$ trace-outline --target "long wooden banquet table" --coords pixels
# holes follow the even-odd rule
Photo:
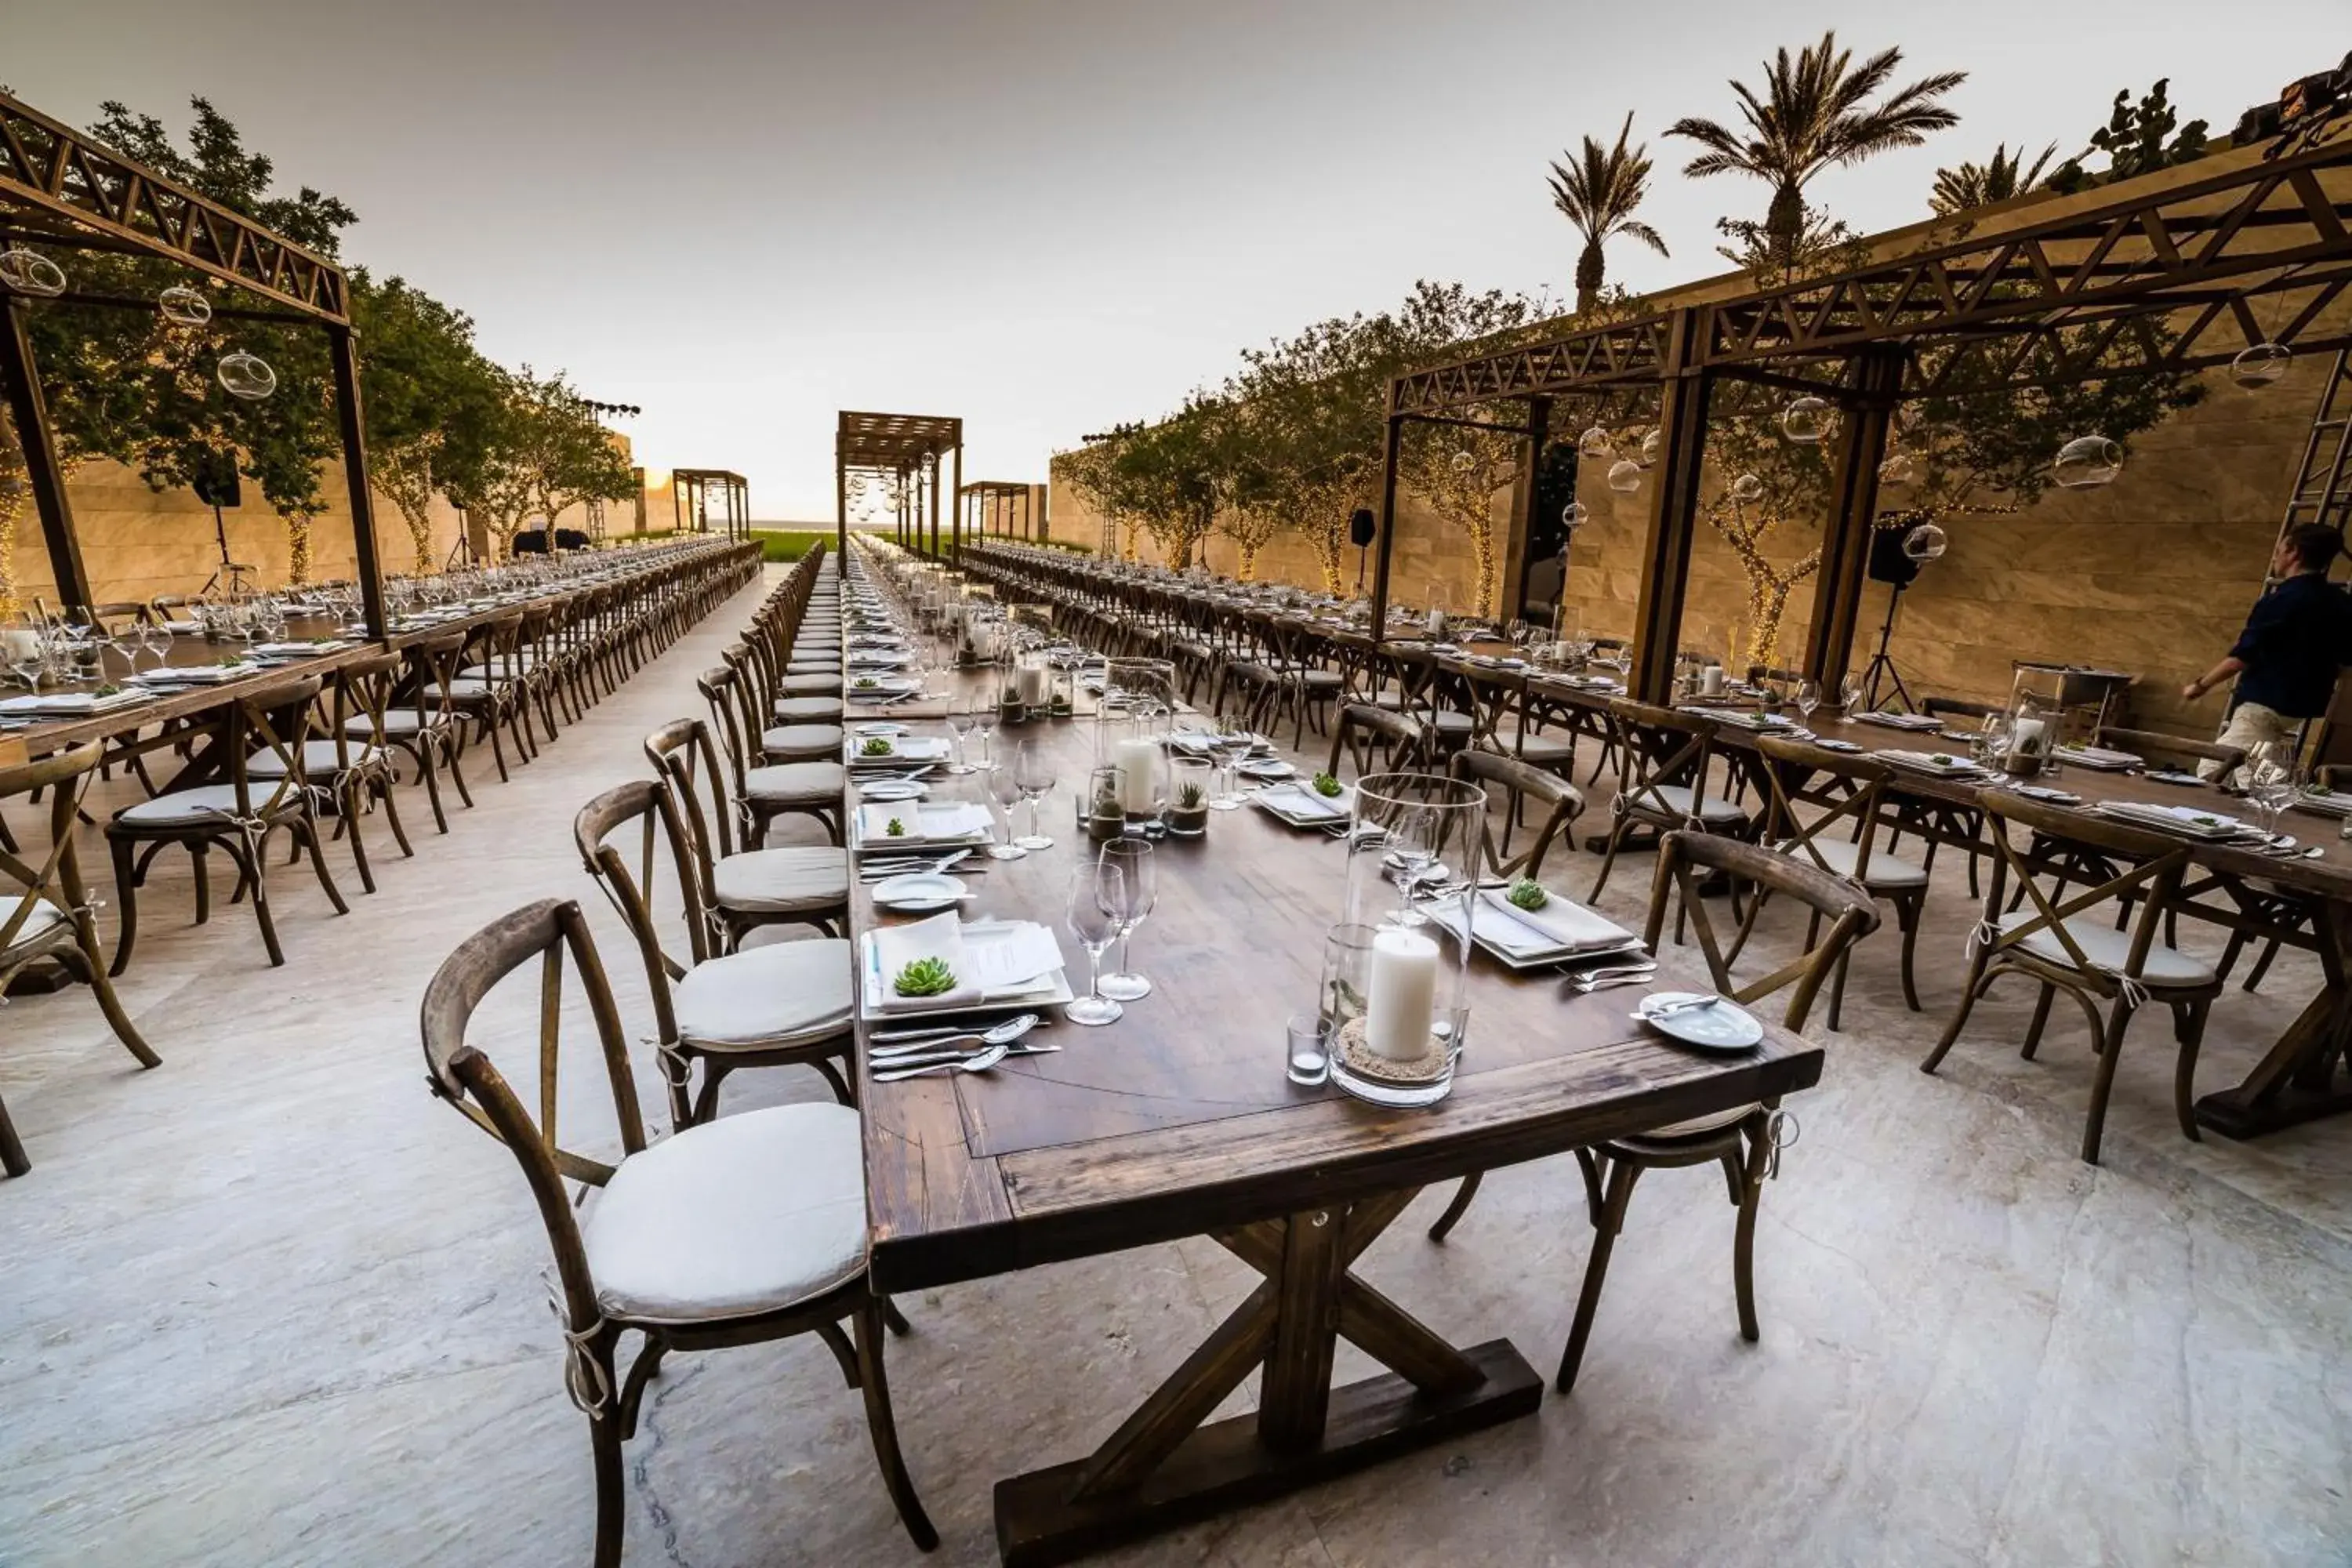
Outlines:
[[[1251,809],[1215,814],[1203,839],[1159,842],[1157,907],[1135,940],[1135,959],[1155,988],[1108,1027],[1052,1026],[1056,1053],[1011,1058],[989,1073],[877,1084],[861,1068],[875,1287],[902,1292],[1192,1237],[1211,1237],[1265,1278],[1092,1455],[999,1482],[994,1505],[1002,1557],[1014,1566],[1058,1563],[1536,1411],[1544,1382],[1506,1338],[1458,1349],[1352,1272],[1352,1265],[1427,1184],[1812,1087],[1822,1072],[1822,1049],[1775,1026],[1753,1054],[1727,1059],[1683,1049],[1631,1021],[1639,988],[1580,995],[1555,973],[1514,974],[1478,954],[1467,1044],[1451,1097],[1428,1111],[1388,1111],[1287,1080],[1285,1014],[1313,1010],[1327,927],[1340,917],[1345,846]],[[1034,741],[1054,762],[1053,848],[957,867],[979,893],[965,916],[1026,918],[1060,929],[1070,875],[1093,852],[1066,803],[1093,763],[1092,723],[1083,716],[999,731],[996,747]],[[1343,1337],[1391,1370],[1366,1381],[1333,1386],[1334,1346]],[[1263,1366],[1255,1413],[1204,1425],[1213,1407]],[[1710,984],[1687,958],[1669,953],[1658,983]],[[849,713],[925,722],[938,703]],[[861,936],[878,918],[862,892],[853,916]]]
[[[641,563],[632,560],[619,576],[583,577],[535,595],[501,603],[463,614],[421,619],[391,631],[381,642],[354,635],[333,650],[309,657],[275,660],[255,672],[232,680],[160,690],[145,701],[84,716],[39,718],[26,727],[0,729],[0,767],[91,742],[112,742],[153,726],[194,719],[225,709],[242,697],[310,675],[330,675],[346,665],[409,647],[422,640],[457,631],[470,631],[499,616],[549,603],[591,585],[607,585],[706,559],[715,561],[757,550],[756,546],[714,542],[657,550]],[[239,650],[241,643],[211,641],[200,635],[175,635],[160,664],[184,668],[206,666]],[[343,628],[329,616],[289,617],[289,637],[339,637]],[[110,665],[107,678],[120,680],[125,671]]]
[[[2317,830],[2306,835],[2321,854],[2284,858],[2241,846],[2195,844],[2191,859],[2206,875],[2202,894],[2183,906],[2183,914],[2313,951],[2322,965],[2323,986],[2243,1080],[2200,1098],[2195,1108],[2200,1124],[2233,1139],[2246,1139],[2352,1110],[2352,848],[2337,837],[2336,818],[2298,810],[2294,819]],[[1520,683],[1543,704],[1604,714],[1614,693],[1534,672],[1506,671],[1491,659],[1516,652],[1508,645],[1467,643],[1440,658],[1446,670],[1471,681]],[[2101,772],[2076,765],[2065,768],[2063,788],[2083,797],[2080,811],[2092,814],[2103,804],[2133,802],[2169,805],[2220,799],[2216,790],[2157,782],[2135,773]],[[1084,583],[1111,593],[1124,579],[1084,560],[998,547],[980,553],[984,571],[1068,589]],[[1934,739],[1862,721],[1852,722],[1818,715],[1811,729],[1822,737],[1851,742],[1868,751],[1921,749]],[[1320,639],[1337,662],[1366,645],[1364,633],[1328,612],[1276,611]],[[1897,794],[1957,805],[1969,805],[1984,781],[1940,778],[1908,769],[1898,773]],[[2247,909],[2265,889],[2280,890],[2314,908],[2311,932],[2248,915]],[[1727,722],[1718,729],[1718,747],[1756,766],[1755,731]],[[1153,589],[1230,607],[1234,595],[1162,580]],[[1389,641],[1409,647],[1427,642],[1417,630],[1391,626]]]

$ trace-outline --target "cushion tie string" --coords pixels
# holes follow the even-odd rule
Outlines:
[[[1990,950],[1998,942],[2000,932],[1996,923],[1990,919],[1979,920],[1971,931],[1966,943],[1966,955],[1973,959],[1979,952]]]
[[[1768,1179],[1777,1179],[1780,1169],[1781,1151],[1798,1142],[1801,1135],[1801,1126],[1794,1115],[1784,1109],[1776,1108],[1768,1117],[1766,1134],[1772,1149],[1767,1173]]]
[[[548,1282],[548,1302],[566,1342],[565,1362],[565,1384],[568,1396],[577,1408],[593,1421],[602,1421],[610,1414],[614,1393],[608,1373],[589,1345],[605,1330],[606,1321],[599,1314],[584,1329],[572,1330],[551,1279]]]

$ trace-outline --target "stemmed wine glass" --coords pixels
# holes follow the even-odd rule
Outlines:
[[[975,771],[965,758],[965,742],[975,723],[975,699],[967,691],[954,697],[949,707],[946,719],[953,747],[953,757],[945,771],[951,774],[968,774]]]
[[[1128,837],[1105,843],[1098,857],[1099,863],[1120,870],[1122,902],[1118,910],[1119,947],[1118,963],[1114,972],[1099,979],[1101,994],[1122,1002],[1139,1000],[1152,992],[1152,982],[1131,967],[1129,951],[1132,934],[1156,905],[1156,854],[1150,840]]]
[[[1840,689],[1841,713],[1843,718],[1852,720],[1864,710],[1864,686],[1858,675],[1849,673],[1843,679]]]
[[[989,795],[1002,811],[1005,825],[1006,841],[1002,844],[992,843],[986,852],[992,859],[1008,860],[1024,858],[1027,851],[1014,836],[1013,813],[1023,794],[1013,771],[1011,767],[999,766],[987,770],[984,776]]]
[[[1029,832],[1013,841],[1024,849],[1042,849],[1053,847],[1054,840],[1040,830],[1039,804],[1055,784],[1053,764],[1042,746],[1032,741],[1023,741],[1017,748],[1010,772],[1021,796],[1029,803]]]
[[[1389,923],[1408,928],[1427,924],[1428,917],[1413,906],[1413,897],[1429,868],[1435,862],[1444,824],[1436,812],[1416,807],[1402,812],[1388,830],[1383,859],[1394,868],[1401,891],[1399,906],[1387,916]]]
[[[1800,680],[1796,689],[1794,701],[1805,727],[1810,731],[1811,716],[1821,701],[1822,690],[1819,681],[1810,679]]]
[[[1210,742],[1212,752],[1223,771],[1223,777],[1210,803],[1212,809],[1226,811],[1238,809],[1243,803],[1238,785],[1237,764],[1249,752],[1254,742],[1249,731],[1230,720],[1221,720]]]
[[[1100,968],[1102,954],[1120,931],[1121,911],[1127,903],[1121,868],[1098,860],[1080,867],[1072,874],[1066,917],[1071,931],[1087,952],[1089,961],[1090,982],[1087,994],[1065,1005],[1063,1016],[1070,1021],[1087,1026],[1110,1024],[1123,1016],[1123,1006],[1102,992]]]
[[[982,760],[978,765],[982,769],[995,772],[1001,771],[992,754],[992,737],[998,725],[999,713],[993,692],[971,698],[970,730],[979,738],[982,749]]]
[[[2295,790],[2295,759],[2293,751],[2281,742],[2270,742],[2252,746],[2242,772],[2249,801],[2254,805],[2261,828],[2269,838],[2276,840],[2281,815]]]

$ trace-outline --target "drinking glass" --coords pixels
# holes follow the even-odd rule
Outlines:
[[[982,761],[977,766],[993,772],[999,770],[992,754],[992,737],[997,726],[999,715],[992,692],[984,697],[976,695],[971,698],[971,732],[981,741]]]
[[[1286,1073],[1291,1082],[1308,1087],[1320,1087],[1328,1079],[1328,1028],[1319,1015],[1309,1013],[1290,1016],[1286,1025]]]
[[[1102,954],[1118,933],[1125,900],[1122,870],[1117,866],[1097,861],[1082,866],[1072,874],[1066,906],[1067,925],[1088,956],[1090,979],[1087,995],[1066,1004],[1063,1016],[1070,1021],[1086,1026],[1111,1024],[1124,1015],[1120,1004],[1102,993],[1100,965]]]
[[[965,759],[965,739],[975,725],[975,700],[968,691],[956,696],[950,705],[946,720],[953,748],[953,758],[945,771],[951,774],[968,774],[975,770]]]
[[[33,628],[12,628],[0,633],[0,651],[5,651],[7,668],[33,696],[38,696],[41,679],[47,668],[47,657],[42,632]]]
[[[1393,879],[1400,889],[1398,907],[1387,913],[1387,923],[1407,928],[1426,924],[1429,918],[1413,906],[1412,900],[1425,872],[1438,860],[1443,819],[1430,809],[1415,807],[1400,812],[1389,826],[1384,859],[1395,874]]]
[[[1811,728],[1811,716],[1821,701],[1822,692],[1820,682],[1808,679],[1800,681],[1796,689],[1794,700],[1805,727]]]
[[[2282,813],[2295,792],[2295,760],[2293,751],[2283,742],[2263,742],[2251,748],[2241,775],[2246,785],[2248,798],[2256,809],[2258,822],[2265,834],[2275,839]]]
[[[1156,854],[1149,840],[1132,837],[1105,843],[1098,856],[1099,862],[1118,868],[1122,873],[1118,963],[1114,972],[1102,977],[1101,989],[1106,995],[1123,1002],[1138,1000],[1151,994],[1152,983],[1130,965],[1131,936],[1156,905]]]
[[[1218,731],[1211,742],[1213,752],[1223,771],[1223,779],[1211,802],[1212,809],[1229,811],[1238,809],[1243,803],[1238,783],[1237,763],[1249,753],[1254,739],[1246,729],[1229,720],[1220,721]]]
[[[1024,858],[1027,852],[1013,835],[1013,809],[1022,798],[1022,792],[1013,769],[1009,767],[997,767],[986,771],[985,777],[989,796],[1001,810],[1004,822],[1006,841],[1002,844],[992,843],[986,853],[991,859],[1006,860]]]
[[[1055,781],[1051,759],[1035,741],[1023,741],[1017,748],[1010,772],[1021,796],[1029,802],[1029,833],[1013,841],[1021,848],[1032,850],[1051,847],[1055,841],[1040,830],[1038,805]]]
[[[1863,710],[1864,700],[1864,685],[1859,676],[1850,673],[1842,679],[1840,689],[1841,714],[1843,718],[1851,719]]]

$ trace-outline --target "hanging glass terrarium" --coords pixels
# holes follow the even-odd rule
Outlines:
[[[1790,403],[1781,415],[1780,423],[1782,435],[1790,442],[1801,445],[1819,444],[1828,433],[1832,416],[1830,405],[1821,398],[1809,395],[1799,397]]]
[[[2116,441],[2103,436],[2084,436],[2068,441],[2061,449],[2051,469],[2053,482],[2063,489],[2078,489],[2105,487],[2119,476],[2124,461],[2124,450]]]
[[[216,367],[216,376],[225,392],[241,400],[255,401],[268,397],[277,388],[278,378],[273,369],[257,355],[238,349],[222,357]]]
[[[174,285],[163,289],[158,297],[158,307],[166,320],[182,326],[201,327],[210,322],[214,313],[211,302],[202,291],[185,285]]]
[[[52,298],[63,294],[68,285],[67,275],[57,263],[39,252],[21,247],[13,247],[0,252],[0,285],[14,292],[43,298]]]

